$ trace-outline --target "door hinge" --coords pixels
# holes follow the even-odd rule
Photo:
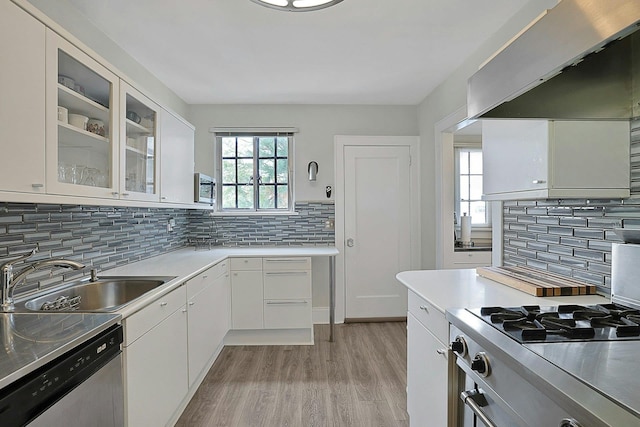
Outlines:
[[[409,159],[409,166],[413,165],[412,164],[412,157],[410,154]]]

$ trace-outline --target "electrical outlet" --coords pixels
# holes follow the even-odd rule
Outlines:
[[[171,218],[170,218],[167,224],[167,232],[172,232],[176,224],[175,219]]]

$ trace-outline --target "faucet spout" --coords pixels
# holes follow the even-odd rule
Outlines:
[[[6,264],[1,267],[3,269],[2,273],[2,300],[1,307],[3,311],[13,311],[14,307],[13,300],[13,295],[17,286],[23,282],[30,273],[46,268],[69,268],[75,270],[85,269],[85,265],[75,261],[62,259],[51,259],[34,262],[24,268],[14,276],[12,268],[12,263],[5,267]],[[13,261],[14,263],[20,260],[26,259],[26,257]],[[35,251],[28,255],[29,256],[33,255]]]

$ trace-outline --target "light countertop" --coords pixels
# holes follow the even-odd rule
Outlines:
[[[610,302],[609,298],[597,295],[541,297],[536,297],[486,278],[478,276],[475,269],[453,269],[451,270],[431,270],[409,271],[398,273],[396,278],[409,289],[433,305],[444,314],[445,310],[451,308],[477,308],[487,306],[507,306],[534,305],[549,306],[563,304],[600,304]]]
[[[132,302],[125,307],[118,311],[123,317],[127,317],[144,307],[154,300],[166,294],[179,286],[191,278],[196,276],[216,264],[230,257],[285,257],[289,256],[302,257],[317,257],[336,256],[339,252],[334,246],[290,246],[288,247],[220,247],[209,249],[196,249],[191,246],[112,269],[99,272],[98,277],[119,276],[175,276],[175,279],[169,281],[163,285],[147,293],[141,298]]]

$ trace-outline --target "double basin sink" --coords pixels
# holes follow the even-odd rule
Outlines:
[[[93,312],[113,312],[118,310],[149,292],[175,278],[168,276],[128,276],[126,277],[103,277],[91,282],[87,279],[69,284],[46,293],[37,295],[15,303],[17,311],[47,312],[70,311]]]

